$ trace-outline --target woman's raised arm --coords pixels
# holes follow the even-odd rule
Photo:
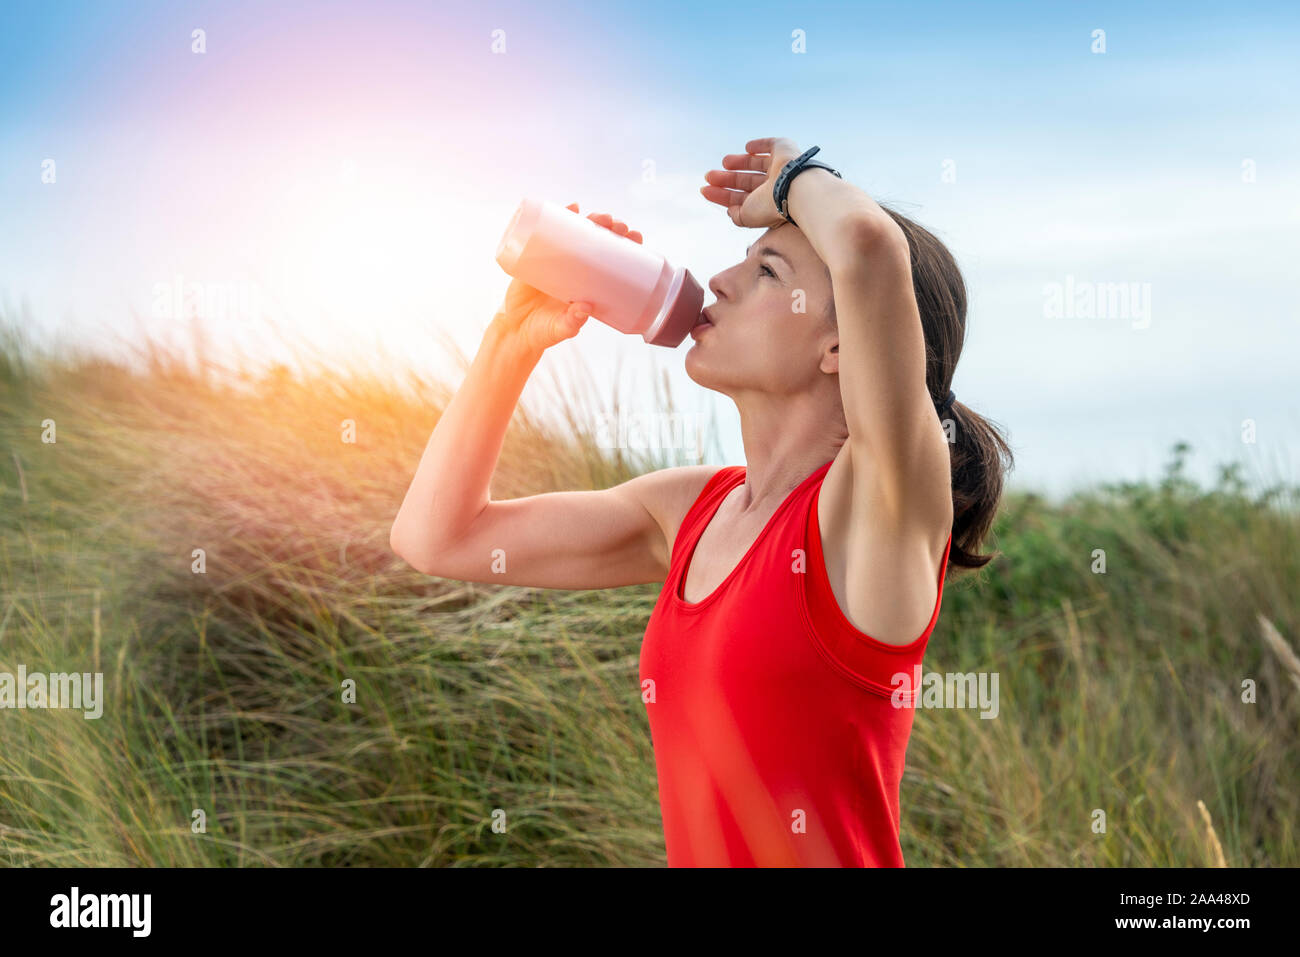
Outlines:
[[[464,380],[434,428],[390,532],[390,547],[414,568],[431,575],[462,580],[576,589],[597,588],[664,581],[675,527],[715,468],[702,466],[659,470],[606,490],[550,493],[496,502],[490,500],[489,486],[511,417],[528,377],[546,348],[575,335],[586,320],[591,305],[558,300],[514,279]],[[593,221],[626,235],[626,225],[594,214]],[[628,237],[640,243],[639,233]]]

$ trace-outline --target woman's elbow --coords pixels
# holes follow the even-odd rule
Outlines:
[[[394,554],[403,560],[412,568],[424,574],[434,574],[429,568],[429,564],[425,555],[409,541],[406,532],[399,522],[395,522],[390,530],[389,545]]]

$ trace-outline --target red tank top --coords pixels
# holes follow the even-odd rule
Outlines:
[[[789,494],[733,571],[711,594],[693,605],[681,597],[686,568],[700,536],[726,495],[745,480],[744,466],[725,467],[711,477],[685,517],[673,546],[669,574],[650,618],[641,649],[639,675],[651,731],[669,866],[904,866],[899,837],[899,788],[914,708],[893,706],[894,674],[904,672],[911,680],[938,618],[951,535],[938,574],[939,593],[930,622],[920,637],[904,647],[881,643],[856,629],[838,606],[825,571],[816,507],[827,461]],[[915,700],[913,690],[900,692],[903,700]]]

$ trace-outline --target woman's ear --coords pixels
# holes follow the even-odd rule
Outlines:
[[[821,371],[828,374],[838,374],[838,339],[833,339],[828,349],[824,352],[820,365]]]

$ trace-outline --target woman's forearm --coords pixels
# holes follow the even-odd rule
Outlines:
[[[416,472],[395,519],[389,541],[396,553],[418,565],[421,558],[456,541],[472,524],[489,502],[489,486],[512,415],[526,382],[543,352],[527,343],[526,337],[506,327],[499,312],[490,326],[462,384],[441,415],[424,450]]]
[[[833,276],[844,268],[860,269],[864,231],[877,231],[892,238],[902,239],[902,231],[883,209],[866,192],[826,170],[814,167],[800,173],[790,184],[787,198],[790,214]]]

